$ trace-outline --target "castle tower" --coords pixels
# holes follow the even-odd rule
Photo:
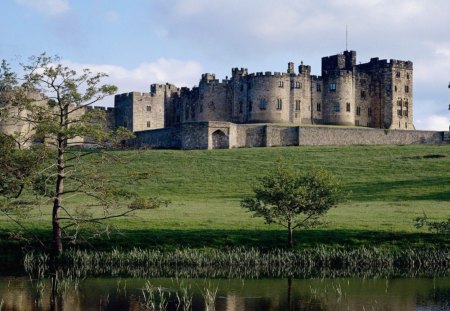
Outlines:
[[[351,126],[355,124],[355,81],[354,68],[356,60],[356,51],[345,51],[345,53],[322,58],[322,76],[324,89],[322,93],[323,111],[323,122],[326,124],[344,125]]]
[[[247,114],[248,110],[248,95],[247,82],[248,68],[232,68],[232,77],[230,83],[231,114],[231,122],[241,123],[245,122],[248,118]]]

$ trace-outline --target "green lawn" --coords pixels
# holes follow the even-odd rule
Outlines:
[[[202,151],[149,150],[139,151],[114,151],[115,155],[127,160],[127,164],[118,164],[107,166],[111,174],[122,179],[123,187],[129,187],[141,194],[160,197],[171,200],[169,207],[139,212],[137,217],[116,220],[111,223],[120,230],[120,234],[113,234],[110,240],[90,240],[96,248],[124,247],[161,247],[168,248],[188,246],[193,247],[251,246],[260,247],[284,247],[286,233],[276,226],[264,224],[262,219],[254,218],[239,206],[239,201],[252,193],[252,184],[274,166],[274,162],[281,157],[290,160],[297,169],[304,170],[314,167],[324,167],[341,178],[346,190],[350,192],[349,201],[331,210],[324,219],[325,223],[316,229],[296,232],[295,237],[296,247],[312,246],[318,243],[355,246],[363,244],[406,246],[418,246],[434,244],[448,246],[450,241],[448,237],[428,233],[414,228],[413,219],[424,212],[432,219],[443,219],[450,216],[450,146],[359,146],[260,148]],[[27,224],[35,233],[45,236],[50,228],[50,206],[44,206],[30,217]],[[132,186],[126,176],[129,171],[151,172],[153,177]],[[15,230],[13,224],[0,216],[0,230],[3,244],[8,231]],[[65,203],[72,206],[80,206],[86,203],[82,197],[73,197]]]

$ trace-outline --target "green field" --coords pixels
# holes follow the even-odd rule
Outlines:
[[[121,151],[111,151],[121,158],[127,160],[127,164],[115,164],[108,167],[112,175],[120,177],[123,185],[143,195],[158,196],[172,201],[168,207],[140,212],[136,216],[111,222],[117,229],[109,239],[91,239],[87,245],[96,249],[142,247],[159,247],[163,248],[240,246],[265,248],[284,247],[287,233],[275,225],[265,225],[262,219],[254,218],[239,206],[240,199],[252,194],[252,184],[274,166],[275,161],[282,156],[291,162],[297,170],[306,170],[312,167],[324,167],[342,179],[346,191],[350,193],[348,201],[331,210],[324,219],[325,223],[315,229],[295,232],[296,247],[307,247],[319,244],[355,246],[362,245],[411,246],[450,245],[448,236],[431,234],[425,229],[414,229],[414,218],[425,213],[433,220],[448,218],[450,214],[450,146],[435,146],[409,145],[405,146],[359,146],[259,148],[201,151],[149,150]],[[50,206],[43,206],[26,221],[31,230],[45,238],[50,228]],[[129,171],[151,172],[153,177],[132,185],[126,176]],[[9,232],[16,230],[13,224],[0,216],[0,229],[3,244]],[[85,205],[82,197],[72,197],[67,203],[73,206]]]

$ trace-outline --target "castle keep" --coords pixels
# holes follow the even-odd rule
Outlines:
[[[198,86],[191,89],[183,87],[179,88],[170,84],[163,85],[153,84],[150,93],[133,93],[117,95],[115,99],[115,121],[117,126],[123,126],[135,132],[157,129],[177,127],[185,123],[217,121],[230,122],[238,124],[255,123],[278,123],[298,125],[314,124],[355,126],[386,129],[414,130],[413,119],[413,63],[409,61],[371,59],[368,63],[356,64],[356,51],[346,51],[340,54],[322,58],[322,67],[321,76],[311,75],[311,67],[302,63],[296,70],[294,63],[289,63],[286,72],[266,72],[248,73],[247,68],[233,68],[231,77],[220,81],[211,73],[203,74]]]
[[[413,64],[409,61],[371,59],[368,63],[356,64],[356,51],[344,51],[343,53],[322,58],[321,76],[311,75],[311,67],[302,63],[296,69],[294,63],[289,63],[286,72],[265,72],[249,73],[246,68],[233,68],[231,77],[220,81],[211,73],[203,74],[198,86],[191,89],[170,84],[152,84],[149,93],[134,92],[116,95],[114,107],[106,110],[108,128],[124,127],[135,133],[136,138],[127,142],[130,146],[156,148],[201,149],[249,147],[315,145],[388,144],[435,144],[450,143],[450,132],[416,131],[413,124]],[[30,125],[25,122],[10,122],[0,120],[0,130],[9,134],[27,133]],[[87,138],[80,137],[75,141],[84,144]],[[24,145],[32,142],[25,140]],[[80,109],[79,114],[86,113]]]

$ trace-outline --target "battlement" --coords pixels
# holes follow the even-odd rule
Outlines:
[[[343,53],[322,58],[322,72],[326,71],[339,70],[352,70],[352,69],[356,64],[356,52],[354,51],[344,51]]]
[[[287,73],[290,74],[295,74],[295,64],[293,62],[289,62],[288,65]]]
[[[136,97],[148,96],[152,96],[151,93],[132,92],[131,92],[127,93],[124,93],[115,95],[115,101],[122,101],[135,98]]]
[[[113,112],[114,110],[114,108],[112,107],[96,106],[86,106],[86,109],[89,110],[99,110],[109,112]]]
[[[215,79],[215,74],[209,73],[204,73],[203,75],[202,73],[201,80],[203,82],[207,82],[214,81]]]
[[[299,74],[300,75],[305,74],[310,75],[311,71],[311,66],[308,65],[304,65],[302,61],[301,64],[298,68]]]
[[[413,63],[410,61],[406,61],[391,59],[389,61],[385,59],[380,60],[378,57],[373,57],[375,58],[371,58],[369,62],[357,65],[358,68],[363,70],[367,70],[385,68],[407,69],[413,70]]]
[[[232,68],[232,77],[243,76],[249,75],[248,74],[248,69],[246,68],[240,68],[240,69],[236,67],[237,68]]]

